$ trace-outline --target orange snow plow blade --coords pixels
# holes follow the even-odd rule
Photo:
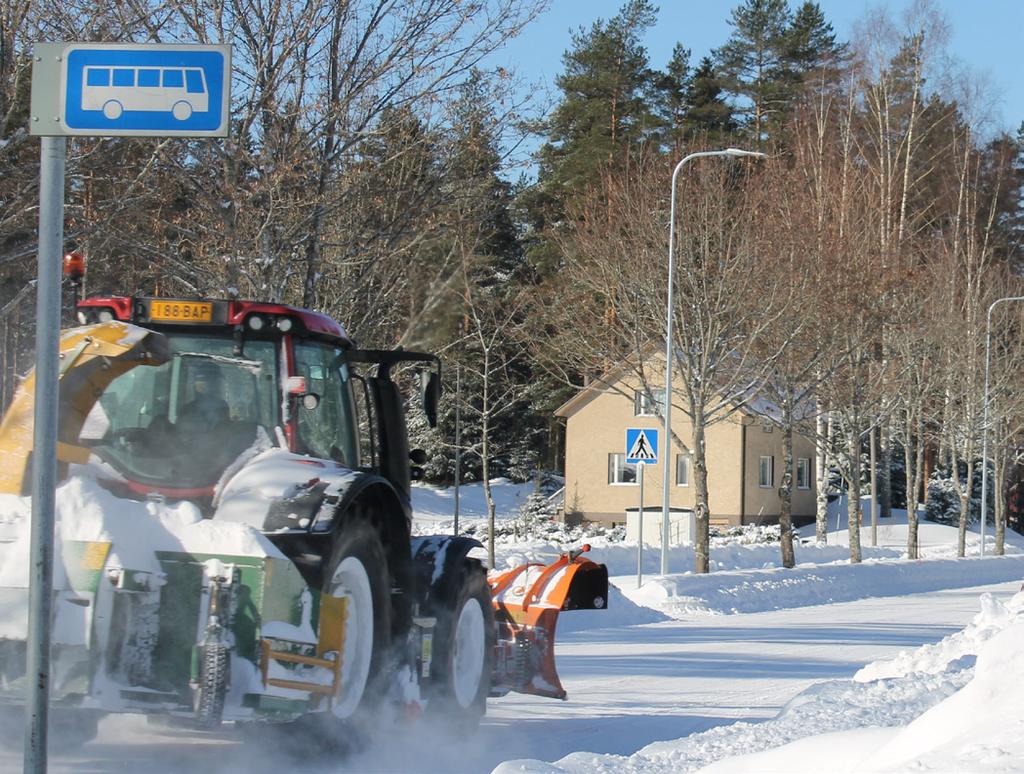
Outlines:
[[[559,613],[563,611],[605,609],[608,596],[608,572],[605,565],[593,562],[580,556],[591,547],[585,544],[581,549],[566,553],[550,565],[530,563],[490,577],[489,581],[497,628],[496,658],[491,692],[498,696],[513,691],[560,699],[565,699],[567,695],[558,677],[554,654],[555,630]]]
[[[60,464],[59,477],[64,478],[69,462],[83,463],[88,460],[89,450],[78,445],[79,436],[86,418],[105,387],[117,377],[139,365],[158,365],[167,360],[169,354],[165,339],[162,335],[127,323],[113,321],[63,331],[60,341],[58,458]],[[35,374],[33,370],[19,387],[0,425],[0,493],[20,495],[27,494],[33,437]]]

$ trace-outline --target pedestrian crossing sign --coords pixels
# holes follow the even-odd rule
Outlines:
[[[654,429],[640,428],[628,428],[626,432],[626,464],[656,464],[658,460],[658,431]]]

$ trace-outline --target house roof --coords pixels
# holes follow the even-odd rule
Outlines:
[[[568,418],[580,410],[598,396],[612,391],[614,385],[622,380],[628,371],[625,362],[606,372],[589,384],[580,388],[578,392],[553,411],[556,417]],[[749,416],[769,419],[775,422],[781,422],[782,412],[779,406],[761,393],[755,392],[748,396],[737,409]],[[807,398],[795,412],[797,420],[806,419],[814,415],[815,408],[813,399]],[[657,385],[660,390],[664,385]]]
[[[568,417],[577,412],[595,398],[611,390],[613,385],[621,380],[628,372],[628,367],[635,356],[631,356],[628,359],[607,370],[588,384],[580,388],[576,394],[567,400],[554,411],[555,416],[562,417]]]

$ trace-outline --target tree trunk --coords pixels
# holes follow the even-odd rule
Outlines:
[[[879,453],[878,468],[876,472],[878,488],[878,498],[879,516],[883,519],[892,519],[892,448],[889,419],[885,418],[879,425]]]
[[[907,555],[909,559],[917,559],[919,551],[918,540],[918,526],[916,505],[917,497],[917,471],[912,440],[913,436],[913,421],[911,409],[907,408],[905,413],[904,432],[904,457],[907,482],[906,488],[907,492],[907,512],[908,524]],[[918,447],[922,446],[919,439]]]
[[[821,545],[827,543],[827,498],[828,476],[828,451],[832,442],[831,431],[831,419],[826,420],[824,413],[819,413],[816,422],[817,447],[816,458],[816,542]]]
[[[488,514],[488,551],[489,567],[495,567],[495,514],[496,510],[490,484],[489,461],[488,424],[485,416],[482,422],[481,428],[482,440],[481,445],[483,486]]]
[[[482,367],[481,404],[480,422],[483,487],[488,510],[488,551],[489,567],[495,568],[495,506],[490,485],[489,462],[490,392],[490,350],[484,349]]]
[[[949,448],[950,458],[950,468],[953,479],[957,484],[959,493],[960,512],[958,526],[958,557],[963,558],[966,552],[966,537],[968,513],[967,512],[967,498],[964,487],[960,485],[959,474],[959,460],[957,456],[955,444],[951,443]]]
[[[927,455],[925,430],[923,418],[923,406],[916,419],[917,431],[916,435],[917,443],[915,462],[914,497],[916,511],[917,497],[920,493],[920,503],[924,503],[927,496],[927,478],[926,463]]]
[[[329,97],[328,106],[328,119],[325,126],[322,149],[318,160],[319,166],[315,192],[315,201],[313,215],[307,234],[305,256],[306,269],[303,284],[303,307],[311,309],[317,306],[317,293],[322,267],[322,257],[321,243],[324,217],[324,201],[330,179],[334,158],[338,121],[340,90],[339,58],[342,34],[343,4],[335,5],[332,30],[329,43],[330,59],[328,78]]]
[[[860,436],[858,427],[850,427],[847,431],[847,440],[849,460],[850,476],[848,483],[848,531],[851,563],[861,563],[860,524],[860,497],[861,485]]]
[[[793,425],[792,412],[787,402],[783,407],[783,471],[779,490],[780,498],[780,513],[779,517],[781,556],[783,566],[787,568],[795,567],[795,560],[792,525],[792,479],[793,457]]]
[[[1004,492],[1007,468],[1007,456],[1001,449],[997,449],[994,459],[992,492],[994,502],[995,538],[994,555],[1001,556],[1005,554],[1006,498]]]
[[[876,427],[872,427],[869,432],[870,468],[870,499],[871,547],[877,547],[878,494],[877,454]]]
[[[707,469],[705,442],[704,414],[695,406],[693,421],[693,455],[695,498],[695,573],[704,574],[710,572],[709,549],[709,515]],[[666,442],[666,449],[670,447]]]

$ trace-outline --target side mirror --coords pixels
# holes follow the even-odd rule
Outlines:
[[[423,449],[412,449],[409,454],[410,461],[417,465],[424,465],[427,461],[427,455]]]
[[[441,386],[439,373],[432,371],[431,372],[423,371],[421,375],[422,397],[423,407],[429,427],[434,428],[437,426],[437,421],[438,407],[441,391]]]

